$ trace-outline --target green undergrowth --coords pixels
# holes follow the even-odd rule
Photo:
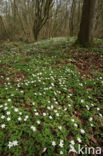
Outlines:
[[[71,44],[68,39],[63,39],[58,40],[58,39],[29,44],[21,43],[11,43],[6,44],[1,47],[0,58],[0,155],[7,155],[20,156],[24,155],[31,156],[43,156],[41,155],[50,156],[57,156],[61,155],[66,156],[68,155],[69,150],[78,150],[79,143],[83,148],[86,144],[88,147],[102,147],[103,139],[103,72],[98,72],[91,71],[92,78],[88,79],[80,75],[80,71],[77,71],[76,66],[71,63],[75,61],[73,58],[74,53],[71,54],[72,49],[67,45]],[[77,48],[76,51],[80,51],[81,56],[83,52],[92,51],[99,52],[103,53],[103,49],[93,49]]]

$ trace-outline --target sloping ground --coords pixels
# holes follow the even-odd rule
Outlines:
[[[7,43],[0,47],[0,121],[0,155],[5,156],[20,156],[24,155],[31,156],[57,156],[61,155],[65,156],[70,155],[69,150],[76,150],[78,153],[78,146],[83,147],[82,155],[86,148],[91,147],[100,147],[103,153],[103,49],[99,48],[83,49],[84,48],[74,49],[69,47],[70,42],[63,38],[59,40],[50,40],[34,44],[22,45],[22,43]],[[91,150],[91,155],[93,154],[93,150]],[[84,155],[89,155],[88,153]]]

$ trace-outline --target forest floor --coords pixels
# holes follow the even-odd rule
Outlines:
[[[56,38],[53,39],[47,40],[35,43],[26,44],[21,42],[7,42],[0,45],[0,155],[5,156],[20,156],[24,155],[29,156],[57,156],[61,155],[65,156],[74,155],[79,155],[75,153],[68,153],[70,150],[78,152],[78,146],[83,147],[82,154],[88,155],[88,149],[86,154],[85,149],[89,147],[95,148],[95,151],[91,150],[91,154],[97,155],[97,147],[100,147],[103,153],[103,40],[95,40],[94,48],[78,48],[71,46],[74,39]]]

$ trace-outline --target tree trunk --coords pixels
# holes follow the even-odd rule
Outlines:
[[[9,39],[8,31],[7,30],[3,20],[1,14],[0,16],[0,22],[3,27],[4,31],[6,35],[7,36],[4,35],[3,39],[6,39],[4,38]]]
[[[70,17],[69,22],[70,36],[72,37],[73,36],[74,28],[74,21],[75,7],[75,0],[73,0],[72,3]]]
[[[92,43],[93,39],[94,30],[95,26],[96,16],[96,9],[98,2],[98,0],[84,0],[82,13],[82,17],[80,26],[80,30],[78,35],[78,39],[77,41],[81,44],[88,44],[90,45]]]
[[[33,27],[33,33],[35,41],[37,41],[39,33],[43,27],[46,23],[49,17],[49,13],[51,8],[52,8],[53,4],[53,0],[47,0],[43,1],[45,0],[40,1],[36,0],[35,9],[35,17]]]

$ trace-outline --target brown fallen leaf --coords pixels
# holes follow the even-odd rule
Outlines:
[[[68,152],[68,156],[76,156],[78,155],[74,152],[70,152],[69,154]]]
[[[92,89],[94,88],[88,88],[85,90],[90,91],[94,90]]]
[[[97,143],[97,141],[92,134],[91,138],[91,142],[92,141],[95,143]]]
[[[72,95],[74,91],[74,88],[70,88],[69,91]]]

